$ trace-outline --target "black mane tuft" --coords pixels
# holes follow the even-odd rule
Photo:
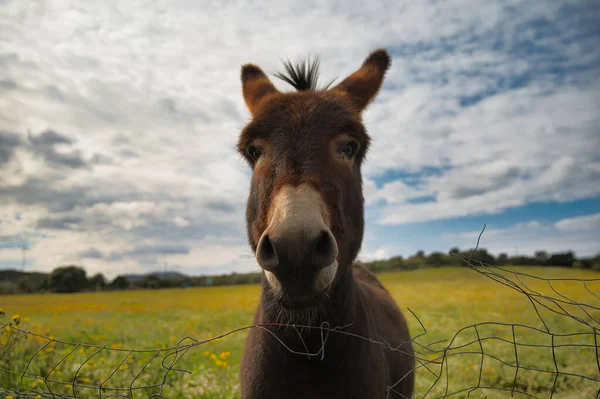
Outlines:
[[[311,62],[310,57],[304,61],[298,61],[294,64],[288,60],[283,62],[285,69],[285,73],[281,72],[274,73],[274,76],[288,83],[298,91],[308,91],[327,90],[331,85],[335,79],[334,79],[322,88],[317,88],[317,84],[320,64],[318,57]]]

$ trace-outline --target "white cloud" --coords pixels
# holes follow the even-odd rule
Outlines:
[[[577,217],[567,218],[560,220],[554,224],[555,228],[562,231],[588,230],[593,229],[600,229],[600,213],[588,215]]]
[[[358,261],[366,262],[384,259],[389,258],[390,254],[389,254],[387,249],[383,247],[379,247],[381,248],[377,248],[374,252],[370,252],[365,250],[362,250],[357,257]]]
[[[420,187],[422,195],[434,195],[437,201],[418,204],[390,204],[381,209],[381,222],[391,224],[415,222],[486,213],[497,213],[509,208],[537,201],[567,201],[600,195],[600,160],[593,148],[600,147],[600,120],[595,110],[600,101],[596,88],[562,88],[540,97],[537,88],[526,88],[515,91],[506,92],[482,101],[456,116],[445,118],[447,139],[439,138],[440,147],[430,152],[423,151],[414,168],[420,165],[443,166],[447,164],[452,166],[448,172],[423,178]],[[370,195],[376,199],[384,189]],[[409,158],[398,155],[399,161]],[[563,104],[576,104],[567,107]]]
[[[385,184],[379,189],[373,186],[374,184],[372,181],[367,179],[365,194],[365,200],[368,205],[376,202],[382,200],[390,204],[404,203],[407,200],[419,197],[423,195],[423,191],[409,186],[399,179]]]

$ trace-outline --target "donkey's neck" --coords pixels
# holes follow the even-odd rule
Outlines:
[[[263,337],[254,341],[256,353],[260,353],[262,378],[269,380],[281,378],[287,381],[281,385],[286,388],[286,392],[312,385],[320,387],[315,390],[325,392],[333,387],[339,387],[351,381],[367,386],[370,381],[363,381],[364,373],[361,368],[354,367],[357,358],[367,358],[371,347],[368,342],[359,338],[372,336],[372,332],[368,330],[370,316],[365,305],[365,301],[353,275],[349,273],[331,290],[327,311],[323,316],[313,319],[308,328],[300,323],[281,323],[283,317],[279,317],[280,325],[274,326],[278,311],[263,302],[256,317],[257,324],[267,324],[259,334]],[[349,392],[342,397],[352,397],[358,392]],[[370,397],[370,393],[358,393],[359,397]],[[375,363],[374,368],[382,366]],[[275,370],[269,365],[276,365]]]
[[[304,339],[311,339],[322,340],[323,334],[328,333],[324,329],[347,329],[354,332],[360,332],[364,319],[362,303],[360,297],[360,291],[349,267],[348,272],[340,275],[321,307],[313,309],[294,311],[283,309],[269,298],[267,282],[263,282],[263,293],[259,312],[256,320],[259,324],[272,325],[278,336],[281,334],[292,339],[301,335]]]

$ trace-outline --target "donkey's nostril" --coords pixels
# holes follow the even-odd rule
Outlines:
[[[272,243],[268,235],[264,235],[259,242],[256,255],[257,261],[261,267],[272,272],[278,264],[278,258]]]
[[[323,230],[315,240],[314,253],[314,262],[316,266],[320,268],[328,266],[334,262],[337,255],[337,246],[334,239],[332,235],[329,231]]]

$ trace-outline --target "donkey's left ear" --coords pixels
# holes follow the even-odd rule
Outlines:
[[[361,67],[332,89],[332,90],[341,92],[347,95],[358,112],[362,112],[370,102],[374,99],[382,84],[385,74],[391,63],[390,57],[385,49],[377,49],[370,54],[363,63]]]
[[[258,66],[251,64],[247,64],[242,67],[241,77],[243,92],[243,96],[247,106],[252,115],[254,115],[259,103],[267,97],[278,92],[275,87],[265,74]]]

